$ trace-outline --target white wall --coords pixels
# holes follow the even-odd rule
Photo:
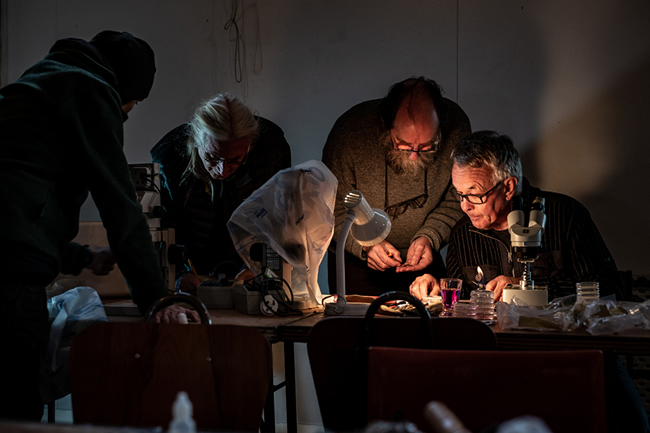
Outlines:
[[[650,73],[650,2],[645,0],[501,1],[406,0],[312,1],[288,0],[186,0],[4,0],[4,83],[14,81],[22,71],[44,56],[56,39],[73,36],[88,39],[102,29],[126,30],[148,41],[156,51],[158,71],[151,96],[134,111],[125,126],[127,156],[131,162],[149,161],[149,149],[170,129],[189,119],[197,102],[221,91],[241,95],[254,110],[282,126],[292,147],[293,163],[320,158],[322,147],[333,122],[343,111],[361,100],[383,96],[390,84],[416,74],[437,79],[451,99],[456,100],[469,115],[474,129],[494,129],[512,135],[523,157],[525,174],[538,186],[572,195],[587,205],[621,268],[650,276],[650,255],[644,247],[650,243],[650,200],[639,194],[647,181],[645,167],[650,158],[645,139],[649,117]],[[240,34],[240,61],[236,61],[233,31],[224,29],[235,3]],[[85,207],[83,219],[98,219],[93,207]],[[240,69],[241,82],[235,81],[235,69]]]

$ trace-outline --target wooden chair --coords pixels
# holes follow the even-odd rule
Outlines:
[[[145,427],[162,426],[166,431],[172,416],[172,405],[179,391],[186,391],[193,406],[193,416],[198,430],[259,431],[262,419],[262,413],[272,378],[271,349],[267,340],[256,329],[232,325],[186,325],[127,323],[105,323],[91,326],[75,338],[70,353],[70,373],[74,422],[78,424],[87,424]]]
[[[494,351],[454,351],[375,347],[370,347],[368,355],[368,420],[406,420],[416,424],[421,431],[432,431],[431,425],[425,419],[424,410],[428,402],[436,400],[442,402],[459,418],[469,431],[479,432],[521,415],[531,415],[542,419],[554,433],[573,432],[606,432],[604,361],[601,351],[536,351],[516,352]]]
[[[382,302],[381,297],[370,307],[368,317],[333,317],[325,319],[315,325],[308,336],[307,349],[320,411],[324,428],[334,431],[350,431],[364,427],[367,423],[366,408],[367,348],[371,346],[385,346],[407,348],[466,349],[481,350],[495,350],[497,346],[495,334],[488,325],[472,319],[451,318],[407,317],[374,317],[374,313]],[[404,299],[405,295],[400,295],[398,299]]]

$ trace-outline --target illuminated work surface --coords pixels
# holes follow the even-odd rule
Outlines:
[[[319,313],[319,309],[307,310],[303,310],[303,315],[277,316],[279,315],[267,316],[261,314],[257,315],[250,315],[241,313],[234,309],[208,309],[208,313],[213,324],[223,324],[253,327],[257,329],[272,343],[282,341],[280,333],[280,328],[287,325],[303,320]],[[106,300],[104,303],[109,321],[116,322],[139,322],[143,321],[143,317],[139,315],[110,315],[111,308],[118,307],[132,310],[132,314],[137,314],[137,309],[131,300],[117,300],[119,301]]]
[[[499,349],[506,350],[569,350],[584,349],[615,350],[622,354],[630,354],[642,356],[650,356],[650,331],[645,330],[628,332],[612,335],[605,335],[595,336],[583,331],[572,331],[568,332],[550,331],[502,330],[497,323],[492,327],[497,337]],[[296,342],[305,343],[312,327],[320,321],[333,316],[326,316],[317,310],[307,310],[303,312],[303,316],[277,316],[249,315],[240,313],[234,309],[208,309],[213,324],[231,324],[256,327],[272,342]],[[142,321],[142,316],[131,317],[127,316],[109,316],[109,321]]]
[[[208,309],[213,324],[231,324],[256,327],[271,343],[284,342],[285,376],[287,382],[287,433],[295,433],[297,429],[295,384],[295,371],[293,347],[294,343],[306,343],[311,329],[321,320],[326,320],[336,316],[327,316],[317,310],[304,311],[302,316],[271,316],[242,314],[234,309]],[[490,327],[496,334],[499,350],[575,350],[583,349],[616,350],[620,355],[650,356],[650,331],[624,333],[620,335],[593,336],[583,331],[563,332],[551,331],[501,330],[498,324]],[[142,316],[109,316],[109,321],[143,321]],[[394,317],[381,317],[376,320],[394,320]],[[449,320],[443,318],[435,320]]]
[[[295,358],[293,340],[282,340],[281,328],[319,314],[320,309],[304,310],[302,315],[281,316],[250,315],[241,313],[234,309],[207,309],[213,325],[236,325],[253,327],[260,331],[270,343],[277,343],[283,341],[285,380],[282,384],[274,386],[278,389],[284,386],[286,391],[287,433],[297,433],[296,393],[295,382]],[[140,322],[144,320],[131,300],[121,300],[115,301],[107,300],[103,302],[107,312],[108,320],[112,322]],[[262,431],[274,431],[274,415],[271,417],[267,416],[274,413],[273,399],[270,398],[265,409],[265,424],[271,424],[263,427]],[[115,311],[116,308],[132,315],[111,315],[110,311]]]
[[[595,336],[581,330],[568,332],[550,331],[502,330],[496,323],[492,328],[496,335],[499,350],[578,350],[582,349],[615,350],[622,355],[627,354],[631,355],[646,356],[650,355],[650,330],[633,331],[612,335],[605,335]],[[279,329],[280,341],[306,342],[311,328],[318,322],[330,317],[320,313],[307,316],[301,320],[286,324]],[[393,317],[382,317],[381,320],[393,320]],[[443,318],[433,320],[449,320]]]

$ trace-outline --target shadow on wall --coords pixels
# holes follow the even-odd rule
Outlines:
[[[635,275],[650,275],[650,254],[647,249],[650,244],[650,200],[643,194],[650,179],[650,146],[648,142],[647,124],[650,119],[650,52],[644,60],[620,75],[616,81],[568,118],[540,137],[539,141],[522,155],[524,173],[533,184],[547,190],[563,192],[581,201],[589,210],[617,263],[620,270],[632,270]]]

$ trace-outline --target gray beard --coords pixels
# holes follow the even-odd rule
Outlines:
[[[431,164],[435,157],[435,152],[431,153],[421,154],[414,160],[409,159],[410,153],[408,152],[395,151],[391,146],[386,148],[386,160],[388,165],[393,169],[396,174],[400,175],[405,174],[416,175],[424,171],[425,168]]]

